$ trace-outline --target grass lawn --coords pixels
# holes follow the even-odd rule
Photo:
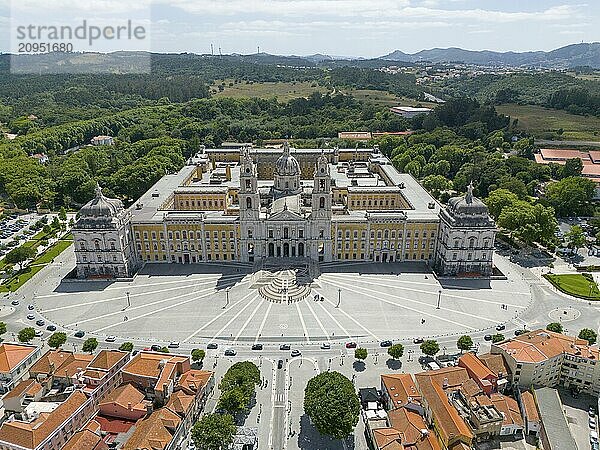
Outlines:
[[[23,272],[20,272],[10,280],[10,283],[0,285],[0,292],[14,292],[38,272],[43,269],[44,265],[39,265],[37,266],[30,266],[26,268]]]
[[[497,111],[502,114],[509,115],[513,121],[516,117],[518,121],[517,129],[527,131],[539,138],[543,138],[544,134],[555,133],[558,129],[562,128],[564,132],[561,137],[565,140],[577,140],[600,141],[600,118],[592,116],[583,116],[571,114],[565,111],[545,108],[540,106],[528,105],[505,104],[496,106]]]
[[[24,271],[18,273],[14,276],[5,284],[0,285],[0,292],[7,292],[9,291],[14,292],[38,272],[48,264],[62,252],[72,245],[72,241],[60,240],[49,248],[32,262],[29,267],[25,268]],[[3,263],[0,260],[0,265]]]
[[[276,97],[281,101],[287,101],[295,98],[304,97],[308,97],[311,93],[316,92],[326,93],[327,89],[314,82],[272,82],[254,83],[248,84],[244,81],[230,85],[234,80],[217,80],[210,88],[214,97],[249,98],[253,97],[267,99]],[[223,91],[218,91],[218,86],[223,83],[226,84]]]
[[[33,261],[32,265],[44,265],[48,264],[61,253],[73,243],[69,241],[61,241],[63,240],[57,242],[57,243],[53,245],[43,253],[35,260]]]
[[[438,104],[427,102],[420,102],[414,99],[404,97],[400,97],[386,91],[373,90],[367,89],[348,89],[342,88],[340,92],[351,95],[359,100],[373,103],[379,106],[388,106],[388,107],[401,105],[406,106],[413,106],[420,105],[423,107],[435,108]]]
[[[591,300],[600,300],[600,290],[595,282],[591,282],[581,274],[565,274],[557,275],[553,274],[543,275],[548,280],[559,290],[567,294],[580,298]]]

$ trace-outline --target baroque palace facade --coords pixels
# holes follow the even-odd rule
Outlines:
[[[282,149],[204,149],[194,157],[177,173],[164,176],[130,208],[125,209],[119,200],[106,198],[98,187],[96,197],[82,208],[73,231],[78,277],[130,277],[145,263],[177,263],[186,264],[235,261],[255,263],[267,260],[288,264],[296,260],[329,261],[367,261],[378,263],[398,261],[427,262],[443,275],[476,274],[491,275],[495,228],[484,204],[473,196],[471,186],[466,196],[451,199],[447,208],[442,208],[411,175],[399,173],[378,149],[291,149],[286,142]]]

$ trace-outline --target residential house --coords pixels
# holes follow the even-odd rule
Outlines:
[[[144,399],[144,394],[130,384],[124,384],[114,390],[99,403],[99,413],[104,416],[112,417],[136,421],[144,417],[147,413],[152,408],[152,404]]]
[[[477,358],[497,376],[497,387],[499,392],[502,392],[512,381],[511,372],[502,354],[485,353],[477,355]]]
[[[500,436],[511,435],[520,435],[524,429],[524,422],[517,401],[511,397],[497,393],[493,393],[490,398],[493,404],[496,408],[503,415],[502,427],[500,431]]]
[[[109,446],[105,443],[99,435],[87,429],[84,429],[74,434],[66,443],[62,450],[109,450]]]
[[[472,352],[468,352],[459,357],[458,366],[466,369],[470,378],[476,381],[479,386],[488,396],[497,391],[498,379],[497,375],[492,371]]]
[[[43,394],[43,386],[33,379],[27,379],[20,382],[10,391],[3,396],[2,399],[6,411],[10,413],[21,413],[29,403],[40,401]]]
[[[521,401],[521,409],[524,420],[525,430],[528,435],[533,435],[538,436],[542,426],[540,417],[533,393],[528,390],[521,393],[520,397]]]
[[[133,432],[130,437],[122,448],[122,450],[138,450],[142,449],[165,450],[172,448],[171,443],[176,432],[181,422],[181,418],[176,413],[165,407],[163,407],[153,412],[149,415],[137,421]]]
[[[412,375],[403,373],[397,374],[387,374],[381,376],[381,390],[385,406],[388,411],[404,407],[414,411],[423,416],[424,412],[421,402],[421,395],[418,390]]]
[[[22,379],[26,376],[27,370],[40,356],[40,350],[37,346],[25,344],[4,343],[0,345],[0,393],[5,393],[9,391]]]

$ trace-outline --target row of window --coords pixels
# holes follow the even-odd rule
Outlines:
[[[191,255],[188,260],[188,256],[181,256],[171,255],[171,262],[176,263],[195,263],[199,262],[203,260],[203,254],[199,254],[197,255]],[[215,261],[221,260],[225,261],[230,260],[235,260],[236,258],[234,253],[221,253],[223,254],[218,253],[214,254],[208,253],[206,260],[208,261],[217,260]],[[159,255],[154,253],[153,258],[150,254],[145,256],[145,261],[149,262],[154,261],[156,262],[161,261],[167,261],[167,254]]]
[[[482,252],[481,255],[480,259],[477,259],[476,254],[475,256],[475,260],[473,257],[473,253],[469,253],[468,252],[466,261],[479,261],[477,260],[483,261],[487,261],[490,257],[491,259],[491,253],[489,256],[486,252]],[[453,261],[457,261],[458,257],[457,253],[453,253],[452,258]]]
[[[350,259],[355,260],[357,259],[364,260],[365,254],[363,253],[337,253],[337,260],[348,260]],[[394,255],[392,252],[391,256],[386,254],[381,256],[381,259],[379,254],[374,254],[372,258],[374,261],[379,262],[380,260],[384,262],[390,262],[394,261],[394,256],[398,260],[402,257],[401,253]],[[420,260],[431,259],[431,255],[424,253],[404,253],[404,260]]]
[[[395,242],[388,242],[386,241],[382,243],[378,242],[375,245],[374,241],[371,241],[371,248],[382,249],[380,248],[394,250],[396,246]],[[411,247],[411,242],[407,241],[405,244],[405,249],[409,250],[412,246],[413,249],[419,249],[419,242],[415,240]],[[427,248],[427,242],[422,240],[420,246],[423,250]],[[430,240],[429,247],[432,251],[435,246],[435,242]],[[342,242],[338,240],[337,247],[339,251],[342,247]],[[354,241],[352,245],[353,249],[357,249],[358,242]],[[350,247],[350,242],[345,242],[345,248],[347,251]],[[365,242],[360,242],[360,248],[363,249],[365,248]],[[398,243],[397,248],[401,250],[401,243]]]
[[[102,255],[103,254],[98,253],[99,254],[96,254],[96,262],[100,263],[105,262],[110,262],[110,258],[108,256],[105,260]],[[81,257],[83,262],[87,263],[88,261],[88,258],[86,254],[83,254]],[[112,255],[112,262],[117,262],[117,257],[116,255]],[[92,258],[89,261],[90,262],[94,262]]]
[[[184,201],[179,201],[179,205],[182,209],[185,205],[186,209],[190,207],[195,208],[196,204],[195,200],[191,200],[191,204],[189,200],[186,200],[184,204]],[[202,207],[207,208],[213,208],[213,201],[211,200],[203,200],[202,203]],[[224,206],[224,201],[222,200],[218,200],[220,201],[215,200],[214,203],[214,207],[218,207],[223,208]],[[197,207],[201,207],[200,202],[199,200],[197,203]]]
[[[176,241],[177,240],[181,239],[185,240],[190,239],[190,240],[197,239],[201,239],[201,231],[195,232],[193,230],[189,231],[184,230],[182,231],[169,231],[168,236],[169,240],[173,240],[174,237]],[[143,233],[143,239],[148,240],[150,235],[152,240],[157,240],[157,232],[153,231],[149,234],[146,230]],[[219,231],[213,231],[212,235],[215,240],[219,238]],[[205,231],[205,239],[211,239],[211,231]],[[221,231],[220,235],[222,239],[226,239],[227,235],[227,231]],[[164,232],[160,231],[158,234],[160,240],[164,240]],[[140,239],[140,232],[136,230],[135,236],[137,241],[141,240]],[[234,231],[229,231],[228,235],[230,239],[234,239]]]
[[[103,248],[103,246],[100,240],[94,240],[94,250],[116,250],[116,245],[115,241],[110,240],[108,248]],[[80,241],[79,246],[80,246],[80,250],[87,250],[86,242],[84,241]]]
[[[389,230],[377,230],[377,238],[380,239],[383,237],[385,239],[396,239],[396,230]],[[398,239],[403,239],[403,231],[398,229],[397,233]],[[350,230],[345,230],[345,238],[348,239],[350,238],[351,234]],[[358,230],[354,230],[352,235],[354,239],[358,239]],[[419,230],[414,230],[414,238],[419,238],[420,234]],[[338,239],[342,239],[343,235],[343,231],[338,229]],[[412,235],[411,230],[407,230],[406,237],[411,239]],[[366,238],[366,230],[362,230],[361,234],[361,238],[364,239]],[[370,236],[373,240],[375,237],[375,230],[371,230]],[[435,231],[431,231],[429,234],[430,238],[435,238]],[[422,237],[426,238],[428,233],[426,230],[422,232]]]
[[[385,202],[383,199],[377,200],[372,200],[368,199],[370,200],[362,200],[362,206],[365,207],[370,206],[368,207],[375,206],[395,206],[395,199],[385,199]],[[351,207],[357,207],[361,206],[361,201],[359,200],[351,200]]]
[[[194,243],[188,244],[189,243],[178,244],[175,246],[172,242],[170,245],[170,250],[173,251],[176,249],[178,251],[184,250],[185,251],[189,250],[193,251],[197,249],[198,251],[202,251],[202,245],[198,243],[197,247]],[[159,247],[158,243],[153,243],[152,246],[147,241],[144,246],[147,253],[152,248],[153,251],[158,251]],[[221,249],[226,250],[227,248],[227,243],[223,242],[220,246],[217,240],[214,244],[214,249],[217,250]],[[209,240],[205,245],[206,248],[209,252],[213,246]],[[160,243],[160,250],[164,252],[166,249],[165,243]],[[231,250],[235,250],[235,243],[231,242],[229,246]],[[142,245],[139,243],[137,243],[137,248],[140,252],[142,249]]]

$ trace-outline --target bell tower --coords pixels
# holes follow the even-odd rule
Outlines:
[[[240,220],[258,220],[260,209],[260,199],[258,191],[257,169],[250,155],[248,147],[244,147],[240,156],[240,187],[238,195],[240,211]]]
[[[322,151],[317,161],[314,176],[314,184],[312,196],[312,213],[313,219],[326,219],[330,220],[332,215],[332,207],[331,180],[329,166],[327,158]]]

